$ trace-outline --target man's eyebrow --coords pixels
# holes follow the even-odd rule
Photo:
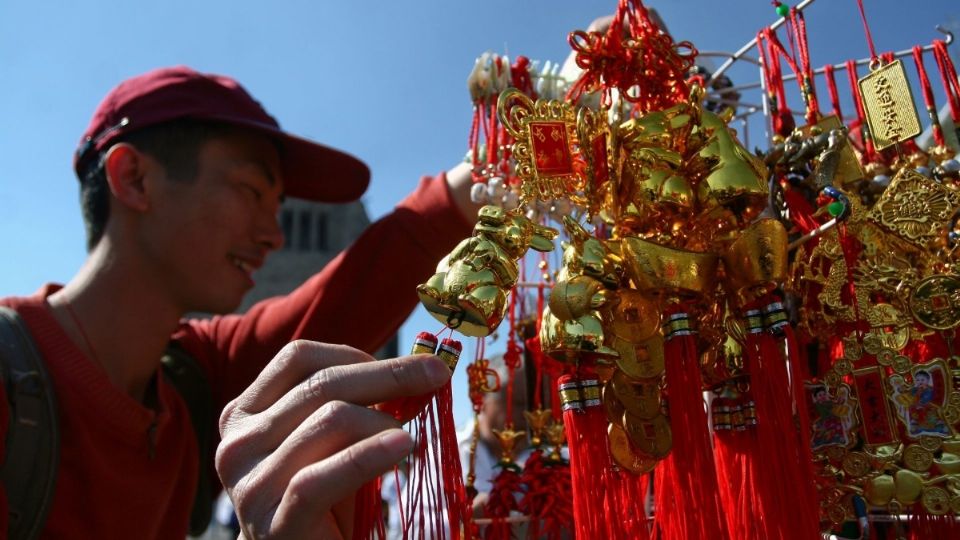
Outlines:
[[[255,166],[259,168],[266,177],[268,182],[271,186],[275,186],[279,183],[266,163],[260,160],[255,160],[254,162]],[[279,202],[282,203],[285,201],[286,197],[285,191],[281,191],[279,195]]]

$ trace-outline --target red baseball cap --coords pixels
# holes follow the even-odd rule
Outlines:
[[[283,132],[277,121],[234,79],[220,75],[200,73],[186,66],[157,69],[123,81],[108,94],[97,108],[75,154],[74,168],[80,178],[100,151],[108,147],[122,135],[150,126],[180,119],[210,120],[252,129],[273,138],[280,144],[285,193],[290,196],[322,202],[348,202],[358,199],[366,189],[370,175],[368,167],[358,159],[341,151]]]

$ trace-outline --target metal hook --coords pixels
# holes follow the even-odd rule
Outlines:
[[[935,25],[935,29],[945,35],[944,43],[948,46],[953,42],[954,38],[954,34],[943,26],[939,24]]]

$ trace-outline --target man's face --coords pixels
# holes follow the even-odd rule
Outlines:
[[[283,191],[278,151],[268,138],[252,134],[238,134],[208,140],[202,145],[198,154],[195,179],[170,179],[162,166],[151,170],[160,180],[150,184],[156,188],[150,195],[150,209],[145,213],[139,241],[147,262],[155,271],[151,274],[184,312],[192,311],[227,313],[236,309],[245,294],[254,284],[251,274],[262,265],[267,254],[281,246],[284,237],[276,219]]]

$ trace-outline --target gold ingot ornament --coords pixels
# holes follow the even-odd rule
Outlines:
[[[742,298],[762,295],[774,289],[786,279],[788,264],[788,242],[787,233],[782,223],[774,219],[760,219],[742,231],[722,257],[726,271],[726,278],[731,289]]]
[[[682,249],[663,246],[634,236],[626,236],[622,241],[624,256],[624,265],[630,278],[639,290],[651,294],[665,294],[678,293],[697,297],[711,290],[715,282],[719,259],[716,254],[687,251]]]

